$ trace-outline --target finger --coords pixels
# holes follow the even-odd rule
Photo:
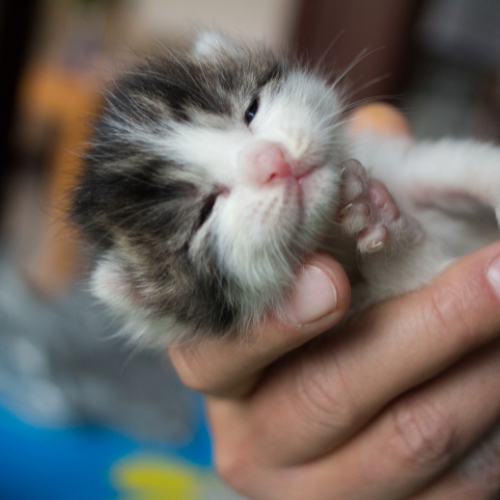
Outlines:
[[[359,496],[359,484],[365,485],[369,500],[406,499],[439,476],[455,462],[497,422],[500,416],[500,385],[498,381],[500,374],[500,343],[499,340],[460,362],[445,374],[406,396],[384,411],[376,421],[354,438],[334,456],[324,461],[321,467],[311,467],[312,474],[320,478],[328,475],[333,484],[341,484],[339,498],[351,498],[355,491]],[[314,482],[314,478],[306,476],[304,480]]]
[[[351,134],[358,135],[363,132],[369,130],[379,133],[394,135],[398,135],[411,136],[411,130],[408,120],[394,107],[382,102],[375,102],[357,108],[350,114],[348,122],[348,129]]]
[[[299,465],[288,467],[270,466],[261,450],[255,448],[255,429],[247,428],[245,437],[242,426],[228,425],[224,418],[215,421],[224,425],[214,425],[217,462],[222,476],[229,484],[253,498],[286,498],[291,500],[306,498],[351,498],[371,500],[407,499],[440,476],[496,423],[500,416],[500,385],[497,381],[500,376],[500,341],[486,347],[460,362],[442,376],[409,393],[381,413],[372,424],[365,428],[335,452]],[[217,402],[211,402],[212,418],[220,409]],[[280,491],[274,497],[272,491]],[[446,495],[440,498],[456,498]]]
[[[494,430],[487,435],[460,463],[437,480],[429,487],[412,497],[411,500],[440,500],[446,498],[451,498],[458,500],[489,500],[500,497],[500,424],[497,424]]]
[[[468,256],[451,266],[428,287],[380,305],[367,312],[340,332],[304,353],[299,352],[269,374],[266,384],[248,400],[246,410],[250,421],[258,422],[259,427],[254,439],[261,441],[261,448],[267,460],[283,463],[298,463],[328,452],[352,435],[387,404],[399,395],[435,376],[469,352],[495,337],[500,330],[498,279],[500,275],[500,259],[493,259],[500,253],[500,244],[496,244]]]
[[[182,380],[187,386],[199,391],[221,397],[231,397],[242,396],[250,390],[262,369],[287,352],[294,349],[338,323],[348,309],[350,298],[350,288],[348,279],[342,266],[326,255],[317,255],[304,266],[298,277],[298,281],[285,309],[284,318],[279,320],[273,317],[264,322],[260,327],[241,336],[229,338],[222,342],[218,339],[209,340],[195,344],[179,344],[171,346],[169,351],[172,362]]]

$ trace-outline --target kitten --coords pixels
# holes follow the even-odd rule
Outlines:
[[[132,337],[154,344],[244,331],[270,312],[278,314],[301,263],[315,250],[327,251],[345,266],[353,286],[353,311],[423,285],[453,259],[499,238],[496,218],[500,209],[500,148],[469,141],[414,142],[406,138],[364,134],[354,140],[345,132],[345,106],[337,86],[296,64],[277,57],[264,48],[247,48],[210,32],[201,36],[190,53],[168,54],[145,63],[116,82],[107,95],[107,103],[96,122],[74,198],[72,217],[97,255],[92,281],[95,294],[126,318]]]

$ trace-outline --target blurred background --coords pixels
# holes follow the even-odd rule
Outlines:
[[[86,263],[73,230],[64,224],[69,188],[79,167],[79,153],[85,143],[89,120],[99,111],[101,90],[115,74],[160,44],[187,45],[200,27],[217,28],[237,38],[264,40],[276,50],[285,50],[338,75],[352,66],[346,77],[353,105],[382,99],[404,110],[417,137],[468,136],[494,141],[500,137],[500,4],[493,0],[251,0],[2,0],[0,7],[0,438],[0,499],[7,499],[235,499],[239,497],[221,485],[211,467],[210,442],[200,398],[181,386],[163,353],[138,351],[114,336],[120,326],[87,295],[85,280]]]

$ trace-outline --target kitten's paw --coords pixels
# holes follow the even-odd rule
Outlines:
[[[397,241],[404,237],[406,238],[410,232],[417,236],[420,230],[418,223],[412,219],[403,216],[398,208],[396,203],[386,187],[380,182],[370,178],[367,172],[357,160],[349,160],[345,165],[342,176],[341,202],[339,212],[339,219],[343,229],[346,233],[357,238],[358,249],[363,253],[374,253],[383,249],[389,240]]]

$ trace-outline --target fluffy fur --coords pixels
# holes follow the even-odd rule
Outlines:
[[[74,199],[72,217],[96,252],[93,290],[105,302],[127,318],[131,335],[148,342],[159,343],[174,339],[242,332],[270,311],[278,313],[298,268],[307,256],[318,249],[328,251],[346,266],[354,287],[355,309],[422,285],[452,259],[499,237],[493,211],[498,210],[500,197],[500,151],[492,146],[468,142],[415,143],[406,139],[364,136],[352,144],[344,129],[344,107],[338,90],[317,74],[275,56],[264,48],[246,48],[211,33],[201,37],[191,53],[170,53],[146,62],[119,80],[107,91],[107,102],[95,125]],[[336,216],[342,197],[341,174],[347,159],[356,157],[373,176],[383,181],[389,188],[403,214],[411,214],[423,231],[391,226],[388,242],[383,250],[360,256],[356,254],[357,236],[344,234]],[[293,167],[294,182],[268,180],[262,156],[285,154]]]

